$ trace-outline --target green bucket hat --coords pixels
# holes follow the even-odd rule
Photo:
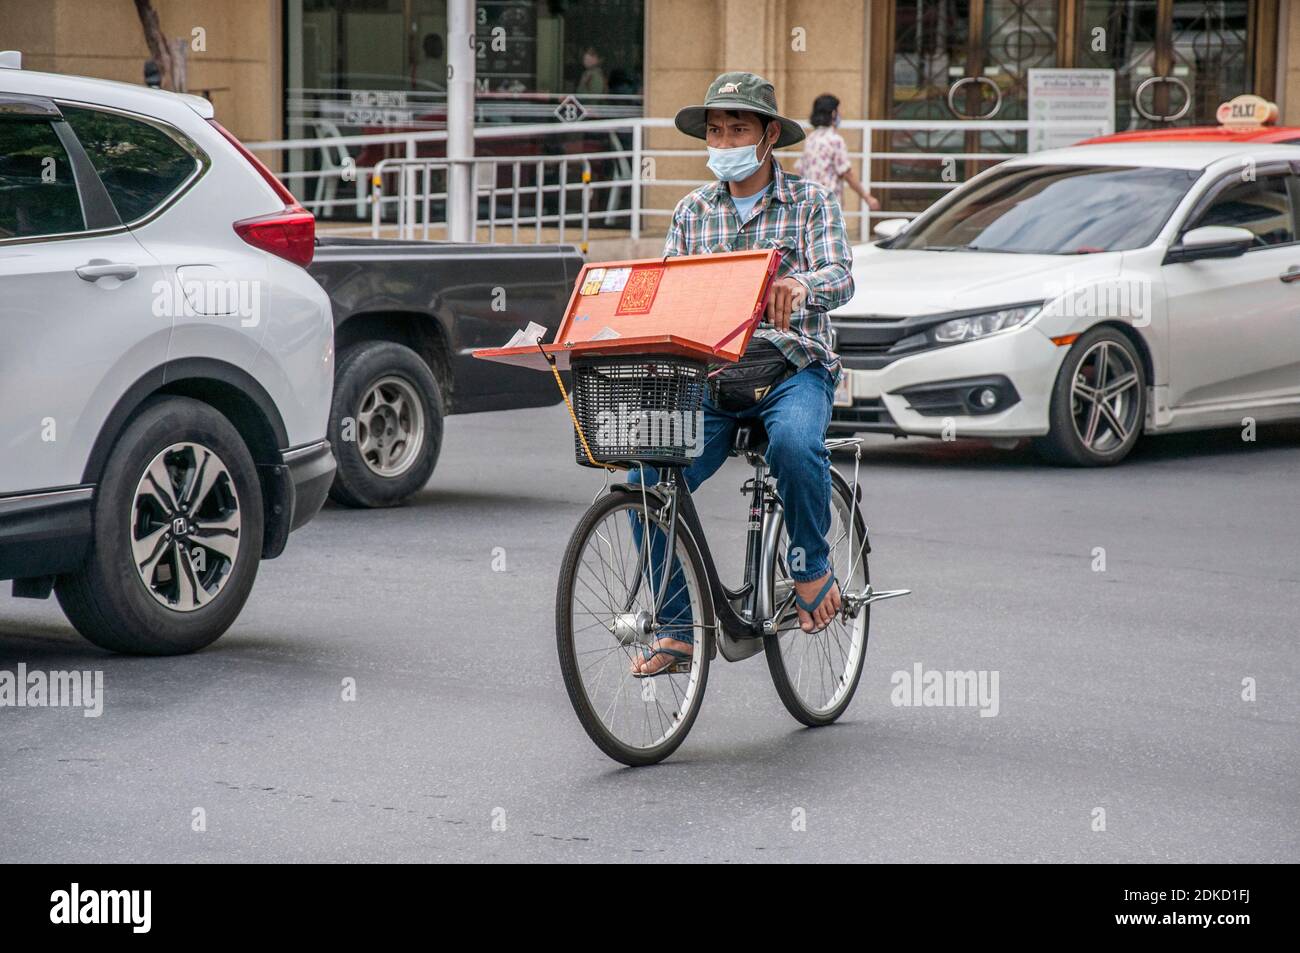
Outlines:
[[[706,139],[706,118],[708,109],[740,110],[758,113],[781,124],[781,131],[774,148],[780,148],[802,141],[806,135],[798,123],[779,114],[773,84],[754,73],[736,71],[720,74],[710,86],[704,104],[684,107],[675,116],[675,126],[686,135],[701,139]]]

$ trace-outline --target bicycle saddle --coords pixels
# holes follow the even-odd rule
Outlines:
[[[764,425],[761,419],[754,419],[739,422],[733,436],[731,451],[734,456],[745,453],[763,453],[768,446],[768,436]]]

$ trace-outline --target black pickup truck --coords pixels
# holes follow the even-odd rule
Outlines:
[[[501,346],[530,320],[555,331],[584,258],[573,245],[488,245],[422,241],[396,242],[366,239],[320,238],[309,270],[330,296],[335,324],[335,387],[328,434],[338,466],[330,497],[348,506],[379,507],[399,504],[426,485],[436,465],[442,440],[444,415],[550,405],[561,400],[552,378],[537,372],[473,359],[475,348]]]

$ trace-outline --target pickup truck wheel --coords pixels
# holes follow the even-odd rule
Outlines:
[[[92,552],[78,571],[60,577],[56,584],[57,599],[74,627],[93,644],[116,652],[150,655],[190,653],[213,642],[235,621],[251,590],[261,557],[263,529],[262,493],[255,466],[242,438],[226,418],[206,404],[184,397],[166,397],[147,403],[121,434],[110,454],[94,499]]]
[[[442,441],[444,410],[439,385],[428,365],[413,350],[392,342],[372,342],[349,347],[339,357],[328,433],[339,465],[329,494],[336,502],[353,507],[374,508],[398,505],[425,486],[435,468]]]

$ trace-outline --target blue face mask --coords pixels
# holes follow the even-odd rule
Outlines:
[[[708,147],[709,158],[707,163],[710,170],[723,182],[741,181],[753,175],[761,166],[763,161],[757,157],[757,143],[727,149]]]

